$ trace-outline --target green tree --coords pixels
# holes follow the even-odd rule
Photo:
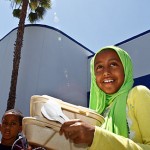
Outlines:
[[[25,24],[26,17],[28,17],[28,20],[32,23],[33,23],[43,18],[46,11],[46,10],[51,8],[51,0],[10,0],[13,8],[13,16],[19,18],[19,22],[17,31],[17,35],[16,40],[14,46],[14,51],[13,66],[11,78],[11,82],[10,86],[9,95],[7,102],[7,106],[6,111],[15,107],[16,91],[17,83],[19,68],[20,61],[21,57],[21,51],[23,44],[23,40]]]

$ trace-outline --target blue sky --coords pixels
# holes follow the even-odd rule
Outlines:
[[[45,16],[44,20],[37,22],[39,24],[43,24],[51,26],[57,28],[83,45],[91,50],[95,52],[100,48],[104,46],[116,44],[141,33],[150,29],[150,0],[90,0],[52,0],[52,9],[48,10]],[[12,16],[12,9],[10,5],[10,0],[0,0],[0,20],[1,18],[0,27],[0,39],[4,37],[8,33],[18,25],[18,20]],[[25,24],[30,24],[27,20]]]

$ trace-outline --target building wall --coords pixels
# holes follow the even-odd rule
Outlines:
[[[130,55],[132,59],[134,68],[134,82],[135,80],[134,86],[137,85],[144,85],[148,87],[150,90],[150,59],[149,61],[150,53],[150,30],[147,31],[142,33],[131,38],[121,42],[117,44],[116,45],[126,50]]]
[[[54,28],[46,26],[38,25],[28,25],[25,29],[24,41],[22,51],[19,74],[18,79],[16,101],[16,108],[19,108],[24,114],[29,115],[29,107],[30,97],[33,95],[48,95],[53,96],[74,104],[83,106],[87,106],[87,88],[88,84],[87,73],[87,65],[88,61],[87,57],[93,53],[88,49],[62,32]],[[14,29],[6,36],[0,41],[0,73],[1,71],[0,80],[0,114],[2,114],[6,108],[6,102],[8,98],[8,94],[10,85],[10,81],[12,68],[13,50],[16,37],[16,29]]]
[[[43,25],[26,25],[20,65],[17,88],[16,103],[15,107],[20,109],[25,115],[29,115],[29,111],[30,97],[33,95],[48,95],[56,97],[68,102],[78,105],[84,106],[88,106],[88,102],[87,94],[89,97],[90,85],[90,61],[94,53],[87,48],[70,37],[61,31],[52,27],[47,26]],[[149,63],[150,49],[150,30],[124,41],[117,44],[116,45],[126,50],[131,56],[133,61],[134,67],[134,73],[135,85],[141,84],[145,85],[150,89],[150,67]],[[15,28],[2,39],[0,41],[0,107],[0,117],[5,112],[7,102],[10,85],[12,66],[14,46],[16,35],[17,28]]]

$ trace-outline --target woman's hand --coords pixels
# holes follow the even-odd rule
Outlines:
[[[61,136],[63,134],[64,134],[66,138],[72,140],[75,144],[79,144],[83,143],[88,145],[89,147],[92,144],[95,130],[95,127],[82,121],[78,119],[76,119],[68,121],[63,124],[62,125],[60,131]]]

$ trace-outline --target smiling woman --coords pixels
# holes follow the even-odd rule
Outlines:
[[[84,143],[88,145],[90,150],[97,150],[101,147],[106,150],[117,150],[115,149],[124,150],[142,150],[140,149],[149,150],[150,148],[150,129],[149,131],[150,121],[149,117],[150,111],[149,107],[150,105],[150,91],[147,87],[143,86],[137,86],[133,88],[133,68],[131,59],[127,52],[120,48],[115,46],[110,46],[100,49],[91,60],[91,80],[90,103],[90,108],[101,114],[105,117],[105,123],[100,127],[96,126],[92,126],[82,121],[68,121],[63,124],[59,133],[63,134],[64,133],[66,137],[70,139],[75,143]]]
[[[97,54],[97,55],[95,59],[94,67],[96,79],[96,84],[97,82],[98,87],[106,93],[109,94],[117,92],[123,83],[124,81],[124,71],[123,66],[119,57],[116,52],[111,50],[112,49],[106,49]]]

